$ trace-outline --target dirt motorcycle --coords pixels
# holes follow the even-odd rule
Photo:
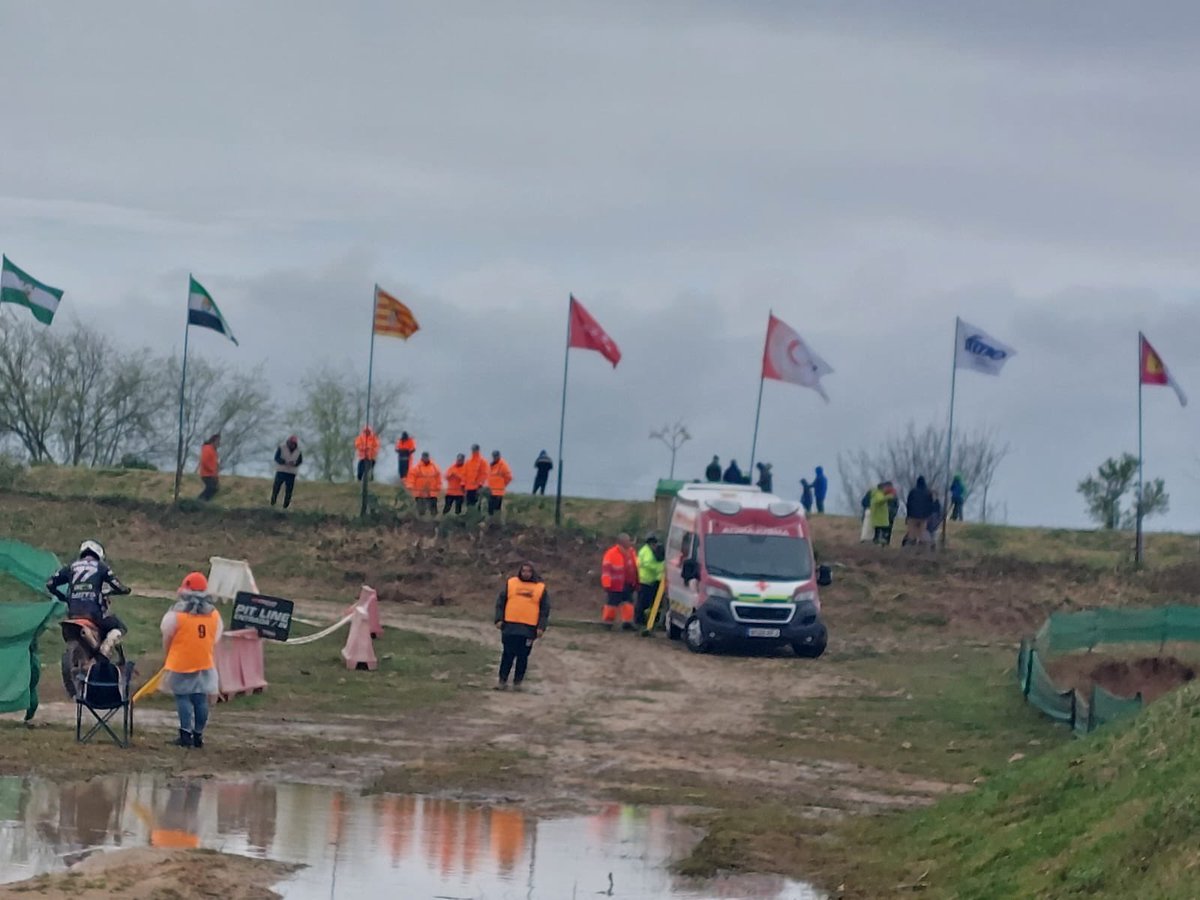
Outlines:
[[[105,658],[120,669],[124,666],[125,658],[120,638],[116,639],[106,655],[101,650],[104,639],[96,622],[86,617],[69,617],[63,620],[60,627],[65,646],[61,661],[61,668],[63,683],[69,699],[75,700],[78,686],[98,658]]]

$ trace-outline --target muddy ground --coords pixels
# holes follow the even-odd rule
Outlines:
[[[1079,654],[1050,660],[1046,669],[1056,684],[1065,689],[1072,688],[1087,696],[1093,684],[1119,697],[1132,698],[1140,695],[1145,702],[1153,702],[1167,693],[1195,680],[1197,663],[1182,661],[1172,656],[1157,656],[1133,658],[1110,657],[1102,654]]]

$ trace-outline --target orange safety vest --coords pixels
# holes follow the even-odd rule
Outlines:
[[[202,477],[217,477],[219,469],[219,461],[216,447],[208,443],[202,445],[200,452],[198,474]]]
[[[183,674],[204,671],[215,667],[215,646],[220,620],[220,613],[215,609],[208,614],[177,612],[177,626],[163,667],[170,672]]]
[[[465,464],[460,464],[456,462],[449,467],[445,473],[446,487],[446,496],[451,497],[462,497],[464,492],[465,472]]]
[[[494,496],[503,496],[507,486],[513,479],[511,469],[505,460],[501,459],[490,465],[487,482],[490,493]]]
[[[619,545],[612,545],[604,555],[602,561],[602,586],[605,590],[618,593],[633,585],[627,583],[626,555]]]
[[[410,457],[415,452],[416,446],[415,442],[411,437],[407,439],[398,439],[395,446],[396,452],[399,454],[407,453]]]
[[[541,601],[546,589],[544,583],[523,581],[515,576],[507,581],[507,597],[503,621],[537,627],[539,622],[541,609]]]
[[[466,490],[476,491],[485,483],[488,473],[488,465],[481,454],[476,453],[469,457],[464,466],[464,486]]]
[[[441,490],[441,473],[435,463],[431,462],[418,462],[416,466],[410,469],[408,476],[408,487],[415,497],[421,498],[436,497]]]
[[[355,446],[360,460],[363,459],[374,461],[377,457],[379,449],[379,441],[377,436],[372,432],[368,433],[360,433],[355,440]]]

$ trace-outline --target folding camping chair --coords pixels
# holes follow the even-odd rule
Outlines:
[[[128,747],[134,731],[133,712],[130,689],[134,666],[134,662],[124,661],[118,665],[98,656],[91,667],[79,677],[79,685],[76,694],[76,738],[78,743],[86,743],[102,730],[121,748]],[[90,728],[84,733],[84,709],[89,712],[94,722],[90,723]],[[120,731],[119,735],[110,722],[120,713]]]

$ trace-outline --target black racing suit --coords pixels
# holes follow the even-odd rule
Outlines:
[[[46,584],[47,590],[58,599],[67,604],[69,618],[88,618],[97,625],[102,640],[115,628],[126,634],[128,629],[119,618],[110,614],[105,589],[106,584],[115,595],[127,595],[131,590],[123,585],[107,565],[89,556],[85,556],[60,569]]]

